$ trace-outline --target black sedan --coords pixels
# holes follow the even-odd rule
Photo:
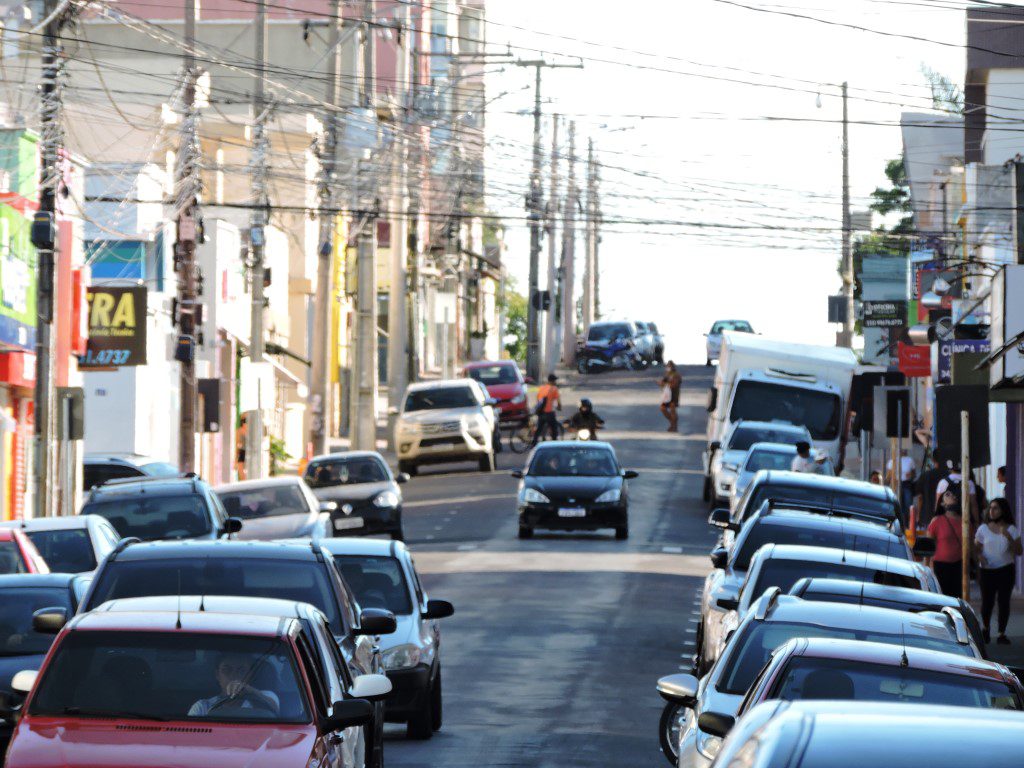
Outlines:
[[[530,538],[536,528],[554,530],[583,530],[614,529],[616,539],[626,539],[628,535],[628,480],[637,477],[637,472],[622,469],[610,444],[602,442],[552,441],[538,446],[529,458],[526,471],[514,471],[511,475],[521,479],[518,494],[519,538]]]
[[[330,510],[334,535],[344,536],[386,534],[394,540],[405,540],[402,525],[402,496],[399,484],[407,482],[410,476],[401,472],[395,477],[380,454],[370,451],[350,451],[314,457],[306,467],[304,478],[320,501],[334,506]]]

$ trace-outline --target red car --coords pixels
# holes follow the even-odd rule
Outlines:
[[[463,376],[474,379],[484,385],[490,397],[498,401],[501,424],[521,423],[529,419],[529,408],[527,398],[527,383],[515,361],[481,361],[467,364],[463,370]]]
[[[4,763],[9,768],[128,766],[140,768],[168,768],[189,765],[228,768],[305,768],[312,765],[342,768],[364,768],[360,730],[372,721],[373,704],[391,690],[386,678],[376,674],[343,682],[334,664],[323,665],[309,630],[295,617],[220,614],[210,611],[107,612],[101,609],[75,617],[59,634],[34,682],[32,672],[18,672],[12,684],[17,691],[30,689]],[[36,616],[39,625],[54,617]]]
[[[0,574],[45,574],[50,573],[50,569],[32,542],[22,530],[10,528],[6,529],[0,528]]]

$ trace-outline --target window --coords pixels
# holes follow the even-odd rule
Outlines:
[[[519,382],[519,378],[517,370],[513,365],[503,364],[490,366],[469,368],[467,372],[470,377],[486,386],[510,384],[514,384]]]
[[[308,514],[309,510],[305,498],[297,484],[289,484],[235,491],[221,491],[215,495],[223,505],[227,515],[247,520],[302,514]]]
[[[119,479],[133,477],[140,477],[145,474],[134,467],[111,464],[93,464],[85,463],[83,467],[83,488],[87,490],[101,485],[113,479]]]
[[[47,653],[53,641],[53,635],[36,633],[32,628],[32,616],[35,611],[45,608],[66,608],[70,614],[74,611],[68,590],[59,588],[43,587],[13,587],[0,590],[0,656],[23,656]]]
[[[0,574],[18,574],[27,572],[26,564],[18,547],[16,541],[0,541]]]
[[[97,565],[91,540],[88,531],[84,529],[58,529],[50,530],[25,531],[36,547],[52,572],[59,573],[80,573],[93,570]]]
[[[905,549],[894,535],[879,526],[875,536],[868,537],[863,530],[837,524],[810,527],[793,520],[791,524],[777,524],[770,518],[762,518],[761,522],[744,527],[738,535],[734,552],[733,569],[740,571],[746,570],[754,553],[765,544],[773,543],[836,548],[898,557],[905,556]]]
[[[783,443],[794,443],[799,440],[803,440],[807,438],[802,430],[790,428],[757,428],[740,426],[733,432],[728,446],[729,450],[739,450],[746,451],[754,444],[760,442]]]
[[[346,458],[329,458],[310,463],[306,469],[304,478],[311,487],[316,488],[384,482],[388,481],[390,476],[386,468],[380,460],[372,456],[357,456]]]
[[[710,334],[720,334],[724,331],[733,331],[738,332],[753,333],[753,329],[747,321],[737,320],[719,321],[713,324]]]
[[[126,495],[108,496],[100,500],[91,501],[84,505],[81,514],[97,514],[107,519],[122,537],[135,536],[144,541],[163,539],[182,539],[202,536],[211,532],[211,524],[203,498],[190,493],[179,495],[148,495],[132,496]]]
[[[751,473],[763,470],[789,470],[796,452],[785,452],[762,449],[750,452],[743,470]]]
[[[473,407],[480,405],[471,386],[458,386],[456,387],[442,387],[410,392],[407,396],[405,403],[404,412],[411,412],[423,410],[464,408]]]
[[[306,637],[301,634],[296,637],[296,643],[300,660],[306,671],[313,694],[315,705],[320,715],[324,715],[329,705],[327,692],[324,687],[324,678],[326,671],[322,669]]]
[[[618,467],[613,455],[606,448],[570,446],[572,447],[542,448],[537,451],[528,471],[530,475],[544,477],[571,476],[610,477],[618,475]]]
[[[359,556],[353,555],[334,555],[335,562],[341,576],[353,592],[361,607],[386,609],[397,615],[411,615],[413,610],[407,585],[403,576],[399,561],[392,557]]]
[[[589,328],[588,341],[594,341],[605,342],[632,338],[633,334],[631,328],[627,324],[621,323],[615,323],[611,324],[593,325]]]
[[[923,588],[920,582],[914,577],[893,572],[859,567],[847,564],[781,559],[768,559],[763,561],[752,594],[756,597],[762,595],[769,587],[778,586],[785,594],[800,578],[826,578],[865,582],[917,589]]]
[[[837,394],[804,388],[750,380],[744,380],[737,383],[730,413],[730,420],[768,421],[779,420],[807,427],[814,440],[833,440],[839,435],[841,406],[841,400]]]

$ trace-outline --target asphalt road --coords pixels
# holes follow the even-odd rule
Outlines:
[[[514,497],[517,482],[507,472],[522,465],[522,459],[506,449],[498,458],[499,472],[484,475],[469,465],[426,469],[405,488],[405,531],[429,594],[455,602],[457,614],[443,624],[444,728],[429,742],[406,741],[403,727],[389,726],[385,763],[409,768],[425,766],[664,766],[656,731],[662,703],[653,688],[657,678],[686,666],[695,639],[700,588],[714,536],[706,524],[707,507],[701,501],[700,452],[704,444],[706,390],[710,383],[710,368],[683,368],[684,383],[679,434],[669,434],[657,406],[659,370],[580,377],[562,390],[566,407],[587,395],[609,427],[601,436],[614,444],[624,467],[641,472],[631,483],[630,540],[615,542],[612,532],[571,534],[537,532],[531,541],[517,540]]]

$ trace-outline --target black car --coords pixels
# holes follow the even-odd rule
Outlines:
[[[0,576],[0,694],[13,703],[13,697],[20,698],[21,694],[15,694],[11,686],[13,675],[24,670],[38,670],[54,639],[54,634],[36,631],[34,617],[36,613],[63,613],[65,618],[74,614],[77,609],[81,590],[84,583],[82,577],[72,574],[20,574]],[[15,724],[7,720],[0,720],[0,755],[5,753]]]
[[[605,442],[551,441],[536,447],[528,460],[526,472],[516,470],[511,475],[521,479],[518,494],[519,538],[530,538],[536,528],[556,530],[593,530],[613,528],[617,539],[626,539],[628,535],[628,480],[637,477],[637,472],[622,469],[611,445]]]
[[[159,477],[171,477],[180,476],[180,470],[174,465],[145,456],[133,454],[87,454],[83,459],[83,488],[87,490],[113,480],[132,478]]]
[[[91,490],[79,514],[97,514],[107,519],[121,537],[133,537],[143,541],[170,539],[216,539],[236,533],[241,530],[242,520],[228,516],[220,500],[207,483],[193,477],[133,478],[112,481]]]
[[[193,541],[138,543],[124,542],[101,564],[79,608],[79,612],[87,612],[113,599],[173,595],[209,595],[274,598],[309,603],[323,612],[346,661],[359,674],[376,674],[384,670],[372,636],[392,633],[396,627],[395,615],[380,609],[360,610],[354,596],[338,574],[332,555],[313,540],[304,543],[212,541]],[[373,760],[369,764],[380,766],[383,759],[383,703],[378,703],[374,730],[371,740]]]
[[[409,477],[406,473],[393,474],[379,453],[371,451],[351,451],[314,457],[308,464],[303,477],[321,503],[334,504],[330,511],[332,528],[335,535],[347,536],[358,535],[387,534],[394,540],[403,541],[402,514],[402,494],[399,485],[408,481]]]

